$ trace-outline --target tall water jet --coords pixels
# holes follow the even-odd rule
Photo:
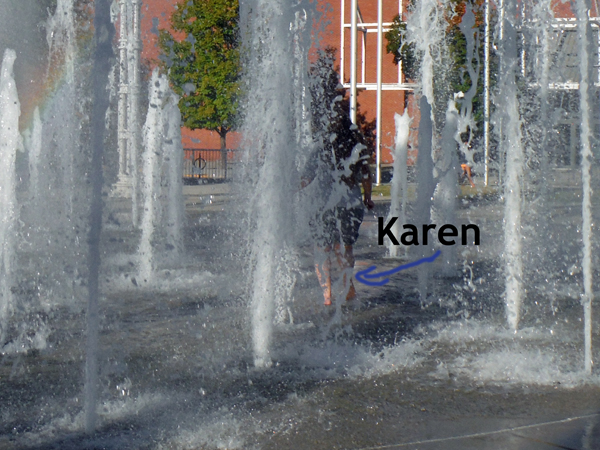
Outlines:
[[[88,306],[86,319],[87,329],[85,377],[85,406],[84,419],[86,432],[90,433],[95,430],[97,418],[96,409],[98,398],[98,348],[99,326],[99,279],[101,259],[100,252],[100,243],[102,224],[102,211],[103,207],[102,198],[103,176],[102,168],[104,151],[105,119],[109,103],[107,86],[111,69],[111,60],[113,56],[112,45],[112,38],[114,34],[114,28],[111,21],[109,0],[96,0],[95,5],[94,30],[94,58],[92,76],[91,144],[92,152],[90,175],[92,190],[90,205],[88,243],[89,241],[88,264]]]
[[[537,209],[536,217],[537,221],[535,258],[542,261],[547,261],[549,256],[548,234],[549,230],[549,220],[551,216],[551,210],[548,206],[549,198],[550,167],[549,163],[548,146],[552,124],[550,119],[549,104],[549,95],[550,73],[552,56],[550,50],[553,14],[552,4],[551,0],[543,0],[532,8],[533,23],[535,35],[535,40],[539,43],[537,47],[536,63],[532,69],[539,84],[538,94],[540,106],[539,120],[540,136],[538,148],[539,157]]]
[[[432,156],[433,127],[432,112],[432,108],[426,96],[422,95],[420,101],[420,110],[421,116],[418,131],[419,132],[418,141],[419,145],[417,159],[417,196],[415,210],[415,222],[419,226],[431,223],[431,216],[432,200],[436,185],[433,175],[434,164]],[[429,264],[421,264],[418,269],[418,286],[422,302],[426,301],[427,295],[427,286],[429,278]],[[419,256],[424,257],[429,256],[430,243],[419,246],[420,250]],[[423,235],[422,240],[428,239],[428,235]]]
[[[592,353],[592,304],[593,300],[592,281],[592,259],[591,255],[592,247],[591,238],[592,234],[591,185],[591,167],[593,156],[591,148],[591,137],[590,97],[589,87],[591,80],[592,65],[590,64],[589,41],[589,4],[584,0],[576,0],[576,12],[578,23],[578,34],[580,73],[579,92],[580,101],[579,106],[581,118],[580,138],[581,144],[581,171],[583,192],[582,205],[582,233],[583,255],[582,265],[584,290],[581,300],[584,310],[584,334],[585,372],[591,373],[593,364]]]
[[[163,110],[164,123],[163,127],[164,137],[163,152],[164,168],[166,184],[165,188],[166,194],[166,215],[165,219],[166,247],[170,254],[171,259],[177,259],[183,251],[183,235],[182,228],[184,217],[183,182],[182,175],[183,171],[183,151],[181,133],[181,113],[178,106],[179,97],[169,89],[167,93]]]
[[[149,106],[144,131],[144,159],[142,189],[143,203],[143,209],[141,223],[141,238],[138,250],[139,261],[138,266],[138,272],[141,279],[149,282],[155,269],[155,262],[154,241],[160,209],[158,204],[160,183],[160,156],[162,152],[163,136],[163,101],[168,85],[166,77],[160,76],[156,68],[152,74],[149,86]]]
[[[465,38],[467,43],[466,48],[466,64],[467,72],[471,85],[468,90],[462,95],[460,103],[460,113],[458,119],[456,138],[461,151],[464,155],[467,163],[470,167],[476,167],[475,154],[476,148],[471,145],[477,126],[473,116],[473,102],[477,94],[480,69],[480,63],[477,45],[479,40],[474,37],[479,33],[475,28],[475,15],[470,4],[467,3],[465,13],[463,16],[459,27]],[[460,138],[461,133],[467,133],[468,137],[465,143]],[[476,66],[472,65],[475,58]]]
[[[251,288],[252,342],[255,367],[269,367],[272,363],[270,355],[274,309],[276,304],[277,280],[287,241],[293,228],[293,208],[290,201],[299,185],[293,159],[288,153],[291,144],[295,148],[294,124],[293,81],[289,68],[293,66],[293,50],[290,46],[290,25],[294,20],[294,11],[285,0],[256,0],[246,5],[247,11],[241,13],[242,20],[248,20],[246,36],[250,40],[244,44],[249,51],[247,73],[247,106],[244,126],[245,146],[251,153],[249,163],[257,175],[252,187],[253,196],[249,204],[249,213],[253,231],[250,245],[252,274]]]
[[[149,82],[149,106],[143,133],[143,142],[144,148],[141,190],[143,205],[141,221],[141,234],[138,250],[138,275],[143,282],[149,283],[161,262],[175,262],[183,249],[182,227],[184,214],[183,209],[184,205],[182,188],[183,184],[181,174],[183,170],[183,150],[181,140],[181,115],[178,105],[179,98],[170,89],[167,78],[155,69]]]
[[[436,183],[433,172],[434,165],[433,161],[434,133],[435,126],[433,109],[435,105],[434,92],[434,55],[438,51],[444,39],[444,12],[446,3],[435,0],[424,0],[415,6],[407,22],[407,31],[408,41],[414,45],[420,58],[421,91],[417,165],[417,197],[415,209],[415,222],[419,225],[430,224],[431,218],[432,198]],[[429,265],[423,263],[418,269],[419,289],[422,301],[426,301],[429,276]],[[429,245],[421,245],[420,249],[420,257],[430,256]]]
[[[501,115],[502,133],[500,146],[505,149],[506,159],[506,174],[504,182],[504,196],[505,200],[504,217],[504,246],[506,315],[508,324],[512,329],[517,330],[519,324],[523,291],[521,204],[521,188],[524,160],[517,94],[516,73],[518,69],[517,46],[517,33],[514,21],[517,16],[516,11],[516,0],[505,0],[503,15],[503,39],[499,42],[501,55],[500,76],[496,105],[502,105],[497,110]]]
[[[127,130],[128,106],[128,74],[129,62],[127,57],[128,45],[128,0],[119,0],[119,39],[118,43],[119,55],[119,80],[118,95],[117,118],[117,135],[119,159],[118,172],[117,192],[125,196],[129,195],[130,183],[129,173],[130,167],[128,148],[128,144],[129,138]],[[137,216],[137,214],[132,213],[134,220]]]
[[[408,114],[407,108],[402,115],[396,113],[394,116],[396,128],[393,169],[393,176],[391,186],[391,202],[388,221],[392,217],[397,217],[400,219],[393,224],[392,231],[395,236],[401,235],[400,224],[406,223],[406,210],[408,191],[408,175],[407,170],[408,148],[408,141],[410,129],[410,124],[412,120]],[[398,257],[398,246],[394,245],[388,240],[388,253],[390,257]]]
[[[436,0],[424,0],[419,2],[412,10],[407,20],[406,28],[407,32],[407,44],[413,44],[420,58],[420,81],[422,95],[427,98],[430,105],[434,105],[434,70],[435,52],[445,38],[444,17],[444,13],[446,5],[446,1],[440,2]]]
[[[29,168],[30,179],[29,180],[29,190],[31,197],[37,201],[40,184],[40,164],[43,144],[42,139],[43,125],[40,116],[39,109],[37,106],[34,111],[32,126],[28,144]]]
[[[47,32],[47,41],[49,49],[50,63],[48,66],[47,76],[49,76],[54,63],[60,63],[66,70],[67,82],[73,83],[75,79],[75,66],[76,56],[75,33],[75,27],[73,9],[73,0],[57,0],[55,13],[49,18],[46,26]]]
[[[439,217],[441,223],[456,225],[456,214],[458,203],[459,186],[458,185],[459,163],[457,155],[457,144],[455,137],[457,133],[458,117],[458,113],[453,100],[450,100],[447,107],[445,124],[442,131],[441,142],[441,153],[440,157],[436,163],[436,169],[439,181],[434,194],[434,205],[437,212],[442,217]],[[442,254],[442,273],[446,276],[455,276],[457,269],[457,262],[456,249],[453,245],[445,248]]]
[[[306,28],[308,17],[307,10],[303,9],[300,11],[296,11],[294,21],[291,30],[293,34],[294,68],[293,66],[294,101],[296,122],[295,125],[296,141],[299,148],[311,148],[314,143],[312,137],[310,111],[310,95],[308,95],[307,76],[307,62],[304,56],[310,46],[310,42],[305,42],[306,38]]]
[[[19,131],[20,104],[13,73],[13,66],[16,59],[16,52],[8,48],[4,53],[0,73],[0,171],[1,175],[0,180],[0,345],[4,344],[10,317],[14,308],[12,290],[14,271],[13,267],[15,247],[16,198],[15,187],[16,180],[15,169],[16,153],[21,144],[21,137]]]
[[[57,181],[63,194],[59,197],[65,202],[60,208],[66,221],[63,225],[68,228],[72,228],[74,220],[74,203],[75,189],[70,189],[75,185],[76,158],[77,151],[63,151],[62,145],[67,142],[78,143],[79,122],[76,117],[77,101],[76,69],[75,65],[77,54],[75,23],[73,8],[74,0],[58,0],[55,13],[49,18],[47,28],[47,40],[49,48],[49,61],[47,78],[54,83],[58,83],[52,72],[58,67],[65,67],[65,82],[61,88],[60,96],[56,97],[52,111],[56,115],[43,118],[50,123],[50,131],[54,136],[53,140],[56,144],[56,158],[61,162],[51,169],[57,172]],[[58,111],[59,107],[63,111]]]
[[[132,0],[128,5],[129,14],[128,19],[127,50],[128,62],[127,74],[128,78],[128,108],[127,121],[128,143],[128,166],[131,188],[132,212],[132,223],[135,228],[139,223],[139,163],[141,135],[140,116],[140,92],[141,88],[140,73],[141,38],[140,21],[140,10],[141,4],[140,0]]]

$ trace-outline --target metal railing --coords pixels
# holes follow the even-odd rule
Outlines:
[[[234,168],[239,162],[239,154],[237,150],[227,149],[225,156],[220,149],[184,149],[184,163],[183,174],[184,182],[191,184],[200,184],[210,182],[224,182],[231,179]]]

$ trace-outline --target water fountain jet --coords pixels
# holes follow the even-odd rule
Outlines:
[[[251,41],[245,44],[255,52],[248,60],[251,65],[248,71],[248,95],[244,127],[246,141],[245,147],[259,150],[258,160],[249,163],[259,172],[256,183],[252,188],[254,196],[249,203],[249,214],[254,224],[251,245],[252,284],[251,289],[251,315],[254,361],[255,367],[269,367],[272,363],[271,353],[273,320],[277,293],[277,280],[284,275],[277,271],[287,269],[281,266],[287,242],[293,229],[293,206],[288,200],[293,197],[299,183],[294,158],[289,157],[290,144],[296,142],[293,130],[294,118],[293,81],[287,68],[294,67],[294,53],[288,42],[294,42],[289,36],[294,20],[294,12],[285,1],[255,0],[248,36]],[[278,91],[271,88],[277,85]]]
[[[99,340],[100,300],[99,281],[101,261],[100,244],[102,225],[103,199],[102,200],[104,141],[106,112],[109,106],[108,92],[106,88],[111,68],[111,60],[113,56],[112,41],[114,30],[110,17],[110,6],[107,0],[96,0],[94,22],[94,61],[92,87],[91,142],[92,154],[90,180],[92,185],[89,214],[89,227],[88,240],[89,244],[88,263],[88,304],[86,318],[87,331],[86,344],[84,424],[86,432],[91,433],[96,430],[99,381],[98,350]]]
[[[408,192],[408,175],[407,171],[408,155],[408,143],[411,119],[406,109],[402,115],[396,113],[394,116],[396,127],[392,185],[391,186],[391,203],[388,220],[392,217],[399,217],[399,221],[395,223],[392,229],[393,234],[397,236],[400,235],[400,225],[406,223],[406,212]],[[398,257],[398,247],[387,240],[389,256],[393,258]]]
[[[7,49],[4,53],[2,63],[0,67],[0,173],[2,173],[0,188],[0,324],[0,344],[4,344],[9,321],[14,307],[12,289],[14,280],[15,225],[16,221],[15,164],[17,150],[21,144],[21,137],[19,130],[20,105],[13,72],[13,66],[16,59],[16,54],[14,50]]]
[[[591,373],[593,364],[592,351],[592,303],[594,297],[592,287],[592,244],[591,239],[592,235],[591,174],[591,165],[593,158],[591,147],[591,137],[590,97],[589,86],[592,79],[591,75],[592,69],[588,52],[589,39],[588,34],[590,33],[588,15],[589,3],[584,0],[576,0],[576,12],[578,23],[578,34],[580,73],[579,89],[581,122],[580,136],[581,144],[581,171],[583,192],[582,205],[582,233],[583,255],[582,263],[584,292],[581,300],[584,310],[584,338],[585,372]]]
[[[524,155],[522,144],[521,126],[517,95],[516,72],[518,68],[517,47],[517,32],[513,22],[516,12],[516,2],[512,0],[506,0],[504,5],[503,38],[500,43],[501,47],[501,62],[500,71],[503,75],[500,81],[498,97],[503,99],[504,109],[499,112],[502,116],[502,129],[501,146],[505,149],[506,159],[506,177],[504,181],[504,196],[505,200],[504,217],[504,257],[506,266],[505,281],[506,314],[508,325],[514,330],[518,329],[521,312],[521,305],[523,294],[522,238],[521,219],[521,189],[523,173]]]

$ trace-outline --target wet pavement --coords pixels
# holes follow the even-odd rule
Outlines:
[[[49,315],[46,322],[51,329],[47,349],[0,357],[0,449],[347,449],[351,450],[396,448],[419,449],[600,449],[600,381],[596,370],[591,377],[583,373],[581,309],[577,294],[580,283],[576,270],[557,279],[536,278],[531,272],[521,331],[514,333],[504,327],[503,284],[498,256],[501,251],[502,205],[496,198],[463,199],[458,220],[482,226],[482,246],[461,249],[457,276],[441,277],[438,261],[431,266],[427,298],[421,300],[416,270],[392,276],[388,285],[376,288],[356,283],[360,304],[353,309],[341,302],[333,308],[324,308],[312,264],[312,247],[297,249],[297,276],[292,297],[274,331],[273,367],[265,371],[253,369],[243,264],[231,257],[239,231],[217,207],[199,202],[188,192],[186,235],[187,254],[177,269],[161,271],[152,287],[136,281],[125,252],[134,252],[134,233],[108,227],[105,242],[106,259],[101,331],[101,397],[99,430],[89,437],[81,431],[84,308],[64,308]],[[412,259],[411,253],[401,260],[385,258],[386,250],[376,244],[377,216],[386,214],[386,202],[380,202],[374,212],[366,216],[356,248],[357,270],[374,264],[382,271]],[[553,208],[564,242],[578,240],[576,193],[560,192]],[[560,245],[565,258],[577,255],[577,246]],[[598,348],[600,340],[596,332],[593,345]],[[225,199],[219,208],[228,209]]]

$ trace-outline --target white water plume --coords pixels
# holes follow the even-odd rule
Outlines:
[[[141,222],[141,238],[138,250],[139,259],[138,268],[139,277],[144,281],[150,282],[156,266],[155,261],[156,257],[154,246],[155,233],[160,211],[156,200],[159,196],[160,174],[160,158],[163,140],[163,116],[162,103],[168,85],[165,77],[158,74],[158,70],[154,69],[149,85],[149,107],[143,134],[144,138],[144,159],[142,188],[143,202],[143,210]]]
[[[1,175],[0,180],[0,344],[4,344],[9,319],[14,309],[12,289],[14,272],[15,232],[16,213],[15,172],[15,165],[17,149],[21,146],[21,137],[19,130],[20,104],[13,72],[13,68],[16,57],[16,52],[8,48],[4,54],[0,71],[0,171]]]
[[[432,197],[434,192],[436,183],[433,172],[433,151],[435,147],[435,132],[434,109],[435,105],[434,88],[434,72],[436,68],[436,60],[439,56],[440,46],[444,45],[445,31],[445,23],[444,14],[446,7],[446,1],[439,2],[435,0],[425,0],[417,3],[408,18],[406,27],[407,31],[407,43],[413,43],[420,59],[421,97],[419,105],[420,115],[417,166],[417,200],[415,208],[415,223],[420,224],[429,224],[431,220]],[[422,301],[426,301],[429,276],[429,268],[427,264],[423,264],[418,267],[419,289]],[[419,257],[429,256],[430,245],[421,245],[419,249]]]
[[[433,174],[434,164],[432,156],[433,125],[432,114],[432,109],[427,97],[423,95],[420,100],[420,108],[421,116],[419,126],[419,150],[417,158],[417,201],[414,209],[415,221],[418,224],[429,224],[431,221],[431,216],[432,200],[436,185]],[[418,282],[421,301],[425,303],[427,296],[427,287],[429,279],[429,264],[421,264],[418,268]],[[419,245],[419,255],[421,258],[430,256],[430,252],[431,244]],[[427,239],[424,234],[423,239]]]
[[[513,22],[516,15],[516,0],[507,0],[505,4],[504,26],[503,39],[500,43],[501,53],[501,64],[500,71],[503,75],[500,80],[496,104],[501,106],[497,110],[501,117],[502,126],[501,147],[505,149],[506,157],[506,175],[504,187],[505,204],[504,213],[504,242],[506,314],[508,325],[515,331],[518,327],[520,319],[522,298],[524,294],[523,282],[521,211],[521,186],[523,173],[524,155],[521,132],[521,125],[517,95],[516,72],[518,68],[517,47],[517,31]]]
[[[532,8],[534,40],[537,44],[535,48],[535,63],[532,68],[539,85],[538,97],[540,105],[539,124],[541,134],[538,146],[540,168],[538,177],[539,189],[539,197],[537,203],[537,219],[538,223],[537,236],[536,257],[544,261],[549,257],[549,246],[546,238],[549,231],[549,220],[552,214],[548,214],[549,188],[551,177],[548,145],[551,137],[552,123],[550,117],[549,88],[552,57],[550,48],[553,37],[557,38],[551,26],[555,15],[551,5],[551,0],[542,0]]]
[[[63,64],[66,70],[67,82],[72,84],[75,80],[75,62],[76,56],[75,33],[75,25],[73,13],[73,4],[74,0],[57,0],[56,8],[55,12],[48,20],[46,28],[47,32],[47,41],[50,55],[49,60],[48,75],[53,64]]]
[[[127,150],[129,167],[127,169],[129,173],[131,189],[132,211],[132,223],[135,228],[139,223],[139,190],[140,184],[139,167],[141,134],[140,113],[140,94],[141,88],[140,71],[141,67],[140,58],[142,45],[140,35],[140,6],[141,0],[128,0],[126,8],[127,12],[127,56],[128,60],[127,75],[128,92],[127,101],[127,132],[129,133]]]
[[[437,215],[439,215],[439,223],[457,225],[456,212],[458,208],[458,196],[460,192],[458,184],[459,167],[460,167],[457,155],[457,145],[455,139],[457,133],[458,119],[459,115],[453,100],[449,100],[441,140],[441,154],[436,163],[436,169],[439,181],[434,194],[434,207]],[[455,246],[448,246],[443,249],[442,256],[443,260],[442,273],[447,276],[455,276],[457,272],[457,259]]]
[[[473,114],[473,101],[477,94],[480,69],[480,63],[478,51],[478,32],[475,26],[475,16],[471,6],[467,3],[465,13],[460,24],[460,29],[465,37],[467,43],[466,50],[466,65],[471,85],[462,98],[460,112],[458,119],[456,138],[461,150],[465,157],[468,165],[471,167],[476,167],[474,156],[476,149],[471,145],[474,134],[477,127]],[[460,138],[461,133],[468,133],[468,139],[464,143]],[[474,58],[476,62],[475,67],[473,63]]]
[[[421,86],[422,93],[428,100],[430,105],[434,106],[434,72],[438,48],[443,42],[445,38],[445,20],[444,16],[446,8],[446,0],[441,1],[435,0],[425,0],[417,2],[411,12],[407,20],[406,31],[407,29],[407,44],[414,44],[417,51],[417,55],[420,56],[420,64]]]
[[[408,140],[412,118],[408,115],[408,111],[406,108],[402,116],[396,113],[394,116],[396,126],[395,145],[394,149],[393,176],[391,186],[391,202],[388,220],[392,217],[397,217],[400,219],[395,222],[392,228],[392,233],[396,236],[401,235],[400,228],[401,224],[406,223],[406,210],[408,190],[407,162],[408,152]],[[392,244],[388,239],[387,241],[389,257],[398,257],[398,246]]]
[[[584,0],[577,0],[576,5],[578,24],[580,76],[579,90],[581,122],[580,134],[581,146],[581,171],[583,191],[582,206],[582,233],[583,255],[582,263],[584,291],[581,299],[584,309],[585,366],[586,372],[591,373],[593,364],[592,355],[592,304],[593,300],[592,279],[592,213],[591,196],[592,192],[591,185],[591,166],[593,158],[591,146],[592,132],[591,134],[590,95],[589,88],[593,82],[591,77],[592,67],[588,50],[589,42],[589,22],[588,18],[589,4]]]
[[[184,219],[183,181],[181,175],[183,171],[183,150],[181,134],[181,113],[178,105],[179,97],[170,90],[167,94],[163,110],[164,122],[164,143],[163,147],[164,157],[164,168],[166,184],[164,188],[166,196],[166,209],[165,220],[166,246],[170,253],[171,259],[177,259],[183,251],[183,236],[182,227]]]
[[[34,111],[32,128],[29,137],[28,145],[29,171],[30,175],[29,184],[29,190],[31,197],[37,199],[40,186],[40,176],[41,160],[43,141],[43,125],[40,116],[39,108],[37,106]]]
[[[152,75],[149,85],[149,108],[143,132],[144,141],[142,192],[143,206],[141,221],[141,237],[138,249],[138,274],[142,283],[151,283],[160,262],[172,262],[178,259],[183,249],[182,223],[184,214],[183,209],[182,176],[183,168],[183,151],[181,141],[181,116],[178,104],[178,98],[171,90],[165,75],[160,75],[156,69]]]
[[[251,257],[252,283],[250,288],[254,361],[256,367],[268,367],[272,364],[270,352],[274,314],[278,296],[288,296],[288,288],[283,292],[277,282],[287,277],[279,271],[286,271],[290,268],[285,264],[286,242],[292,238],[294,227],[294,193],[300,185],[296,167],[297,149],[296,142],[300,141],[295,134],[294,127],[298,122],[295,112],[301,112],[303,108],[295,108],[298,99],[294,94],[293,67],[302,67],[298,61],[294,61],[294,40],[290,34],[296,33],[296,46],[299,32],[310,36],[310,28],[302,29],[295,14],[295,8],[282,0],[257,0],[248,5],[248,14],[240,14],[248,19],[246,35],[249,40],[245,44],[252,53],[248,56],[247,77],[248,96],[243,129],[245,140],[244,145],[249,151],[247,164],[254,176],[251,189],[254,193],[249,203],[249,214],[252,225]]]

